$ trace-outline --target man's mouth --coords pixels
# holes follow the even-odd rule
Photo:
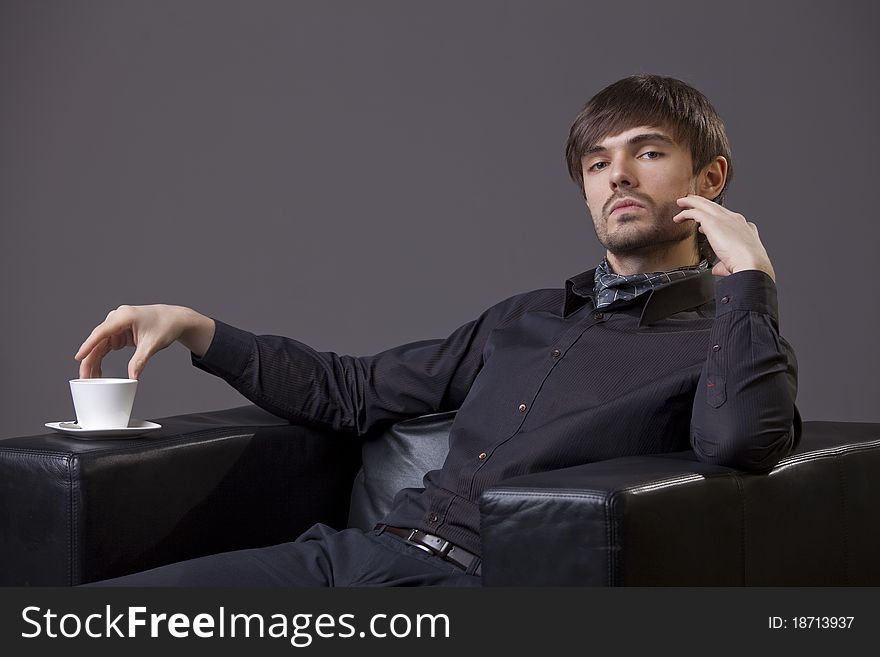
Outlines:
[[[619,206],[613,210],[611,214],[613,214],[626,211],[630,211],[640,209],[644,209],[643,206],[635,204],[625,204],[620,206]]]

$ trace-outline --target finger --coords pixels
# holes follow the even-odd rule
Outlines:
[[[123,313],[118,310],[110,312],[104,322],[95,327],[86,340],[80,347],[74,357],[78,361],[95,348],[95,345],[103,340],[124,330],[129,328],[131,323],[131,316],[127,313]]]
[[[111,350],[118,350],[122,348],[125,344],[124,336],[119,334],[109,336],[109,342]]]
[[[143,369],[143,361],[137,360],[137,361],[133,358],[129,361],[128,368],[128,379],[138,379]]]
[[[81,368],[86,379],[92,378],[101,366],[101,359],[106,355],[108,350],[106,342],[101,342],[82,359]]]
[[[725,264],[721,260],[712,268],[712,274],[718,276],[722,276],[722,277],[730,275],[730,271]]]
[[[101,343],[101,347],[93,352],[87,363],[88,371],[86,378],[100,378],[102,375],[102,361],[104,357],[109,352],[109,348],[104,349],[103,345],[106,343]]]
[[[672,219],[674,222],[679,223],[686,220],[693,220],[699,223],[699,222],[704,220],[704,214],[695,212],[691,209],[686,209],[673,216]]]
[[[677,204],[682,207],[700,210],[708,221],[721,220],[733,220],[738,222],[747,223],[745,217],[741,214],[731,211],[717,203],[699,195],[690,195],[677,199]]]
[[[97,371],[94,367],[93,362],[84,360],[80,363],[79,372],[79,378],[84,379],[95,378]]]
[[[115,334],[110,337],[110,343],[112,350],[118,350],[127,346],[131,346],[134,344],[131,329],[124,332]]]
[[[100,341],[106,338],[107,324],[107,319],[103,322],[94,328],[85,341],[83,342],[74,356],[75,360],[81,360],[87,356],[95,347]]]
[[[679,198],[676,202],[680,205],[685,206],[691,206],[709,208],[713,206],[720,207],[717,203],[697,194],[688,194],[687,196]]]
[[[692,195],[688,195],[677,199],[676,202],[679,206],[686,207],[697,207],[701,204],[696,200],[703,197],[696,196]]]
[[[95,370],[94,366],[95,362],[94,356],[90,354],[83,358],[80,363],[79,373],[81,379],[93,378],[95,375]]]
[[[111,349],[108,339],[100,342],[87,354],[83,357],[80,368],[81,378],[93,378],[101,376],[101,361]]]
[[[128,376],[132,379],[138,379],[144,368],[147,362],[157,350],[155,345],[146,343],[142,341],[138,346],[133,356],[130,360],[128,366]]]

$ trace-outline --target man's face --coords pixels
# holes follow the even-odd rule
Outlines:
[[[694,222],[674,223],[671,218],[681,210],[675,200],[696,191],[696,180],[692,174],[692,158],[687,148],[674,142],[671,132],[662,127],[640,126],[603,139],[582,158],[585,199],[593,220],[598,240],[612,254],[646,254],[657,249],[666,249],[686,240],[693,240],[697,229]],[[639,205],[614,209],[614,205],[622,200],[631,200]]]

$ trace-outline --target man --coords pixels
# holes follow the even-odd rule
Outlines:
[[[450,451],[444,467],[425,476],[423,489],[401,490],[389,515],[373,532],[316,525],[293,543],[205,557],[106,582],[120,585],[363,586],[427,585],[470,586],[480,585],[479,495],[488,486],[512,476],[619,456],[680,450],[691,444],[699,459],[748,470],[768,470],[796,445],[801,431],[796,405],[796,360],[792,349],[779,334],[774,270],[753,223],[719,205],[731,177],[731,159],[723,124],[706,97],[682,81],[656,76],[632,76],[611,85],[592,98],[573,122],[566,150],[569,172],[583,193],[599,239],[608,252],[597,268],[567,279],[564,289],[540,289],[506,298],[444,339],[414,342],[365,358],[316,351],[296,340],[248,333],[179,306],[120,307],[92,332],[77,354],[83,377],[101,376],[101,358],[112,349],[136,345],[128,375],[136,379],[153,353],[177,340],[191,350],[193,365],[221,377],[256,404],[281,417],[363,434],[379,422],[458,408],[450,436]]]

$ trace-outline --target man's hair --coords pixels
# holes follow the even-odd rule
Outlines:
[[[707,98],[700,92],[681,80],[655,75],[634,75],[611,84],[591,98],[576,117],[571,127],[565,151],[570,176],[584,194],[581,159],[587,150],[605,138],[639,126],[663,126],[670,130],[674,139],[689,148],[692,159],[694,177],[718,155],[724,156],[728,164],[727,177],[723,188],[713,201],[722,204],[733,174],[733,168],[729,144],[722,120]],[[699,253],[711,263],[716,259],[704,234],[697,233]]]

